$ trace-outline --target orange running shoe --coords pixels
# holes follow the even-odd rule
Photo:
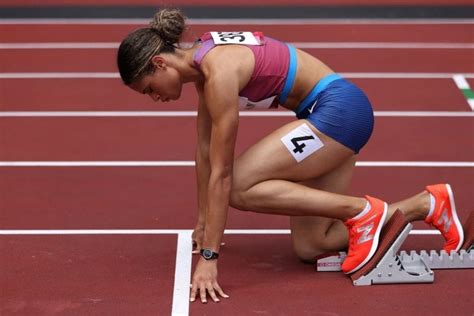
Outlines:
[[[387,203],[375,198],[369,196],[365,196],[372,208],[367,213],[361,216],[359,215],[344,222],[349,231],[349,247],[348,254],[342,265],[342,271],[347,274],[355,272],[367,263],[373,256],[378,246],[380,233],[388,212],[388,207]]]
[[[433,226],[439,230],[445,239],[446,241],[443,249],[449,253],[453,250],[458,251],[463,243],[464,237],[463,229],[456,212],[453,193],[449,184],[439,184],[435,185],[426,186],[426,190],[432,194],[435,199],[435,204],[434,211],[426,217],[425,222]]]

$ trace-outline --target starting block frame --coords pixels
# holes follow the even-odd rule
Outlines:
[[[432,283],[434,280],[434,272],[419,258],[415,260],[409,265],[405,265],[400,259],[397,253],[402,244],[405,240],[412,228],[412,224],[407,224],[403,230],[378,263],[369,273],[353,280],[353,284],[357,286],[377,284],[404,283]]]
[[[439,252],[433,250],[429,252],[425,251],[418,253],[415,251],[408,252],[404,251],[399,252],[400,247],[408,236],[413,226],[412,224],[407,222],[402,212],[401,213],[398,209],[387,224],[387,230],[397,231],[394,240],[390,242],[388,249],[383,253],[381,257],[373,268],[367,272],[362,273],[356,272],[350,276],[355,286],[379,284],[422,283],[432,283],[434,280],[434,269],[467,269],[474,268],[474,252],[472,238],[472,231],[474,231],[474,212],[472,212],[464,227],[465,235],[471,235],[466,241],[468,246],[458,252],[453,251],[449,254],[443,250]],[[341,266],[346,256],[346,252],[339,252],[316,257],[316,271],[341,271]],[[385,237],[381,235],[381,241]]]

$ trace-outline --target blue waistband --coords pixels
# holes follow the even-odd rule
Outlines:
[[[289,66],[287,75],[286,79],[282,92],[279,97],[279,102],[280,104],[284,104],[293,85],[295,79],[297,67],[297,61],[296,50],[292,45],[288,44],[285,44],[288,46],[290,57]]]
[[[330,83],[334,81],[342,78],[340,75],[336,74],[331,74],[322,78],[313,88],[310,92],[303,100],[299,105],[295,112],[297,115],[299,114],[310,105],[315,101],[317,95],[327,87]]]

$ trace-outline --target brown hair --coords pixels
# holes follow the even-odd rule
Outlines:
[[[135,81],[140,79],[145,75],[153,72],[154,67],[150,62],[152,57],[161,53],[174,53],[185,29],[185,17],[180,10],[166,8],[157,12],[148,27],[138,29],[129,34],[121,43],[117,55],[117,65],[123,82],[128,85]]]

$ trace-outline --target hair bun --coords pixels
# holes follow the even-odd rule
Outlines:
[[[158,34],[163,40],[172,44],[178,43],[185,29],[185,17],[182,12],[178,9],[170,9],[166,8],[161,10],[156,13],[153,19],[150,23],[150,28]]]

